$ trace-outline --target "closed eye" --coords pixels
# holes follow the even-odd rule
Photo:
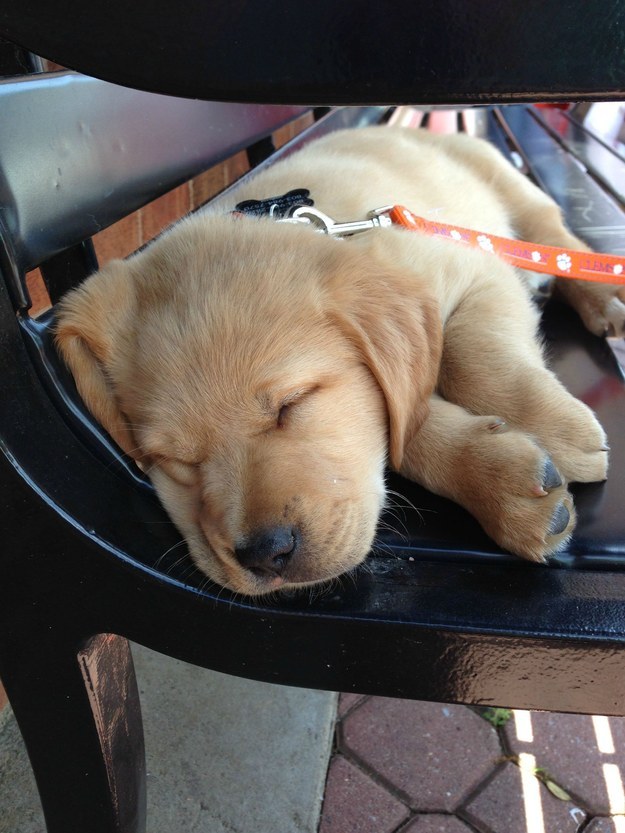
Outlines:
[[[301,403],[320,389],[321,385],[314,385],[306,389],[299,389],[282,398],[282,401],[278,409],[276,419],[276,426],[279,428],[284,428],[292,415],[292,411]]]
[[[193,486],[197,482],[198,472],[198,465],[168,458],[162,458],[156,463],[165,473],[169,477],[181,485]]]
[[[282,429],[285,425],[289,411],[291,408],[293,403],[288,403],[281,406],[278,412],[277,419],[277,426]]]

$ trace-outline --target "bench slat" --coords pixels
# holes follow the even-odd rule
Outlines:
[[[487,140],[495,146],[505,158],[513,164],[515,163],[505,132],[501,124],[496,118],[492,108],[483,108],[475,111],[475,115],[471,122],[465,117],[463,122],[465,131],[471,135]]]
[[[2,115],[0,122],[0,168],[4,177],[0,194],[7,224],[14,232],[14,249],[19,263],[24,270],[92,235],[170,189],[260,139],[308,110],[302,106],[240,105],[192,101],[130,90],[70,72],[64,72],[1,81],[0,88]],[[40,142],[41,124],[46,126],[48,141]]]
[[[608,146],[610,150],[625,161],[625,146],[620,142],[617,144],[611,144],[607,139],[602,129],[603,125],[595,124],[595,114],[592,112],[593,108],[598,102],[593,103],[582,103],[572,106],[572,108],[566,112],[567,117],[573,122],[595,137],[599,141]],[[603,102],[601,108],[609,107],[610,109],[616,105],[620,107],[617,102]],[[603,122],[603,118],[599,120]]]
[[[550,133],[560,143],[592,173],[606,190],[610,192],[621,202],[625,201],[625,165],[621,157],[588,131],[559,110],[543,110],[533,109],[533,115]]]
[[[526,107],[512,107],[498,110],[498,116],[514,141],[534,177],[545,191],[561,206],[569,228],[596,250],[618,254],[625,253],[625,216],[619,205],[587,174],[583,168],[532,116]]]

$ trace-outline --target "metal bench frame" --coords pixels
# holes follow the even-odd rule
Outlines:
[[[588,386],[571,371],[571,362],[591,364],[594,382],[610,391],[605,406],[616,471],[606,487],[583,487],[578,496],[582,521],[573,547],[554,569],[533,568],[501,553],[461,509],[417,490],[408,493],[412,501],[434,513],[425,528],[415,513],[405,512],[408,540],[386,539],[357,580],[312,600],[305,594],[257,603],[234,597],[201,581],[162,555],[179,540],[146,482],[124,460],[83,409],[50,344],[50,317],[29,318],[24,271],[40,265],[54,301],[95,266],[86,239],[100,228],[250,142],[256,144],[300,109],[241,108],[241,123],[219,105],[161,99],[66,73],[1,81],[0,165],[2,193],[0,271],[1,390],[0,525],[3,547],[0,587],[0,670],[35,771],[49,833],[141,833],[145,828],[145,774],[139,704],[127,639],[200,666],[256,679],[309,687],[443,701],[610,714],[624,713],[625,572],[621,568],[625,545],[621,518],[601,507],[623,492],[623,375],[607,345],[584,332],[572,313],[557,308],[547,316],[546,329],[556,367],[575,385]],[[480,130],[509,153],[514,140],[539,179],[542,171],[529,150],[535,126],[553,143],[532,112],[522,109],[480,114]],[[335,109],[283,153],[325,130],[379,120],[385,108]],[[142,140],[163,130],[159,151],[142,172],[136,167],[146,155]],[[563,155],[562,143],[555,143],[549,153]],[[169,133],[184,122],[183,136]]]

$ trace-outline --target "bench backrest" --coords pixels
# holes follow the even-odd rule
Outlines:
[[[28,0],[28,14],[17,0],[0,0],[0,34],[58,63],[98,77],[110,78],[132,87],[211,100],[300,102],[305,104],[404,103],[450,103],[572,99],[622,96],[625,71],[625,9],[619,0],[604,0],[600,5],[583,0],[484,0],[476,4],[442,0],[433,3],[399,0],[363,3],[358,0],[320,0],[287,4],[279,0],[239,0],[235,3],[188,0],[181,6],[166,0],[130,3],[125,0],[64,0],[61,26],[57,7],[46,0]]]
[[[13,255],[20,270],[27,271],[63,250],[82,241],[187,179],[270,135],[280,127],[305,112],[306,108],[294,106],[248,105],[201,102],[133,91],[69,71],[0,81],[0,168],[2,175],[0,190],[5,225],[12,231]],[[40,141],[45,128],[46,140]]]

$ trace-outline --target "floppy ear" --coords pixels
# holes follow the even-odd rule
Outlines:
[[[376,379],[385,397],[389,419],[389,456],[392,467],[399,470],[406,446],[428,415],[430,398],[436,384],[442,349],[442,328],[438,306],[426,283],[414,275],[406,275],[401,271],[378,266],[367,258],[359,258],[357,263],[351,263],[334,275],[331,284],[331,315],[360,350],[364,361]]]
[[[59,305],[55,330],[55,340],[58,350],[73,374],[79,392],[90,411],[126,453],[132,454],[134,443],[131,431],[117,401],[113,384],[115,356],[129,335],[129,323],[136,303],[133,283],[127,263],[123,261],[112,261],[65,297]]]

